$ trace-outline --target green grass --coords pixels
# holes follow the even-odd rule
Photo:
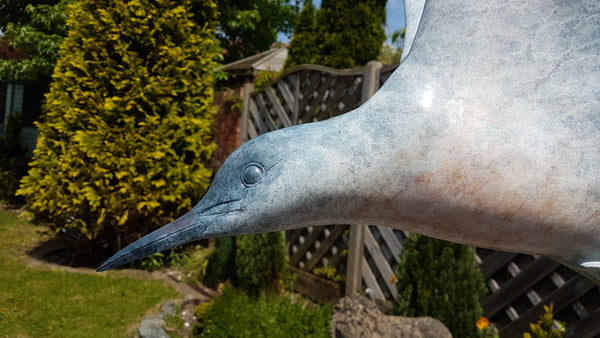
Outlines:
[[[162,300],[176,298],[178,295],[174,289],[161,281],[119,276],[119,272],[99,273],[87,273],[58,271],[42,266],[30,267],[20,262],[27,252],[39,239],[37,232],[43,229],[17,219],[11,212],[0,211],[0,337],[127,337],[127,330],[142,318],[146,311],[154,307]]]

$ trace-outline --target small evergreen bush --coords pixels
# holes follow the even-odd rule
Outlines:
[[[320,306],[300,301],[292,302],[289,297],[268,294],[262,294],[257,298],[252,298],[229,287],[224,289],[222,294],[213,300],[212,304],[202,305],[196,312],[202,337],[330,337],[329,324],[331,320],[331,306]]]
[[[483,312],[480,301],[487,291],[483,278],[475,260],[475,253],[472,248],[462,245],[419,235],[410,235],[404,243],[396,275],[397,279],[397,287],[399,295],[394,307],[394,314],[413,317],[420,316],[431,316],[441,321],[451,332],[454,337],[477,337],[477,328],[475,324]]]
[[[239,236],[237,239],[237,246],[235,262],[236,266],[238,283],[241,289],[251,296],[258,296],[260,290],[265,290],[280,291],[282,279],[284,279],[287,272],[287,262],[288,258],[282,232],[271,232],[273,233]]]
[[[20,204],[24,202],[22,197],[16,196],[16,193],[20,179],[27,173],[27,160],[25,156],[27,149],[21,146],[21,132],[23,125],[20,113],[15,113],[8,116],[6,125],[4,130],[0,129],[0,203]]]
[[[50,91],[47,96],[41,123],[37,124],[40,134],[29,174],[23,179],[19,194],[26,197],[28,208],[60,234],[92,252],[106,247],[111,251],[122,247],[190,208],[207,191],[212,173],[205,165],[216,148],[212,141],[213,105],[213,74],[221,53],[215,36],[217,10],[214,1],[193,2],[194,14],[191,0],[81,0],[71,5],[67,22],[69,32],[62,44]]]
[[[234,285],[238,285],[236,271],[236,236],[231,236],[229,237],[221,237],[215,238],[215,248],[211,256],[210,256],[206,271],[206,275],[203,281],[205,285],[212,288],[216,288],[219,283],[229,280]]]

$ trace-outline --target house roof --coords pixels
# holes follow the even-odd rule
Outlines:
[[[288,54],[288,50],[284,47],[274,48],[269,50],[243,59],[224,65],[221,69],[234,76],[249,75],[253,75],[262,70],[280,71],[282,69]]]

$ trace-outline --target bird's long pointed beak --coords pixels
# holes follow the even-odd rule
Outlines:
[[[170,248],[187,243],[193,240],[202,239],[201,234],[197,233],[202,231],[194,219],[192,210],[179,218],[155,231],[136,241],[118,252],[102,264],[97,270],[99,272],[111,269],[149,255],[158,252],[164,251]]]

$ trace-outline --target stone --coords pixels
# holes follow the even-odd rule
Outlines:
[[[331,335],[335,338],[365,337],[374,338],[380,337],[431,338],[451,338],[452,336],[449,330],[438,320],[431,317],[419,317],[413,318],[385,315],[377,306],[374,302],[365,297],[358,295],[353,295],[342,298],[334,307],[331,325]]]
[[[169,336],[164,329],[165,323],[164,319],[165,313],[158,313],[145,316],[140,326],[137,331],[139,338],[169,338]]]
[[[161,312],[162,312],[168,315],[175,315],[176,313],[176,305],[174,302],[170,301],[167,301],[163,303],[161,307]]]

